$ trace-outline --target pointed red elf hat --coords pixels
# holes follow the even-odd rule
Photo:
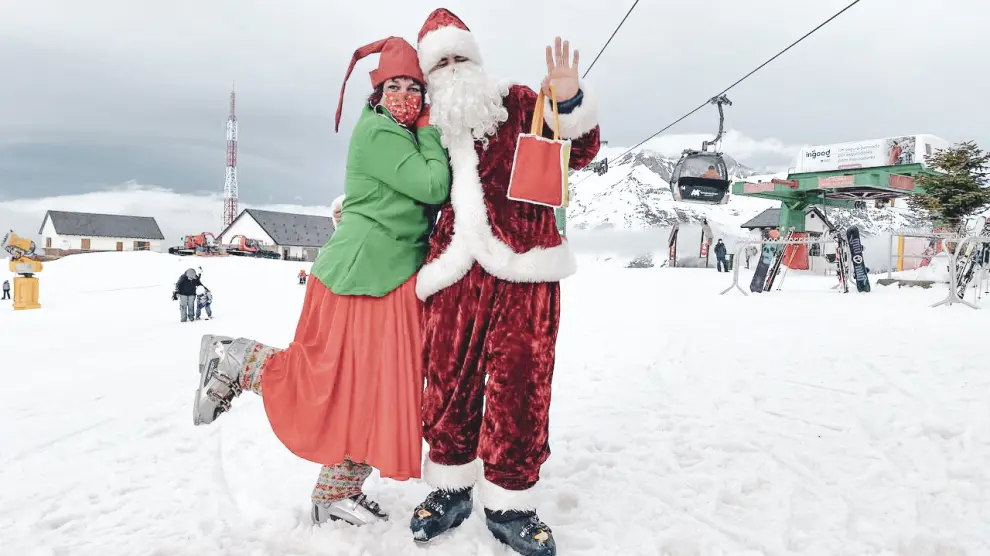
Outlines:
[[[409,77],[423,84],[425,80],[418,63],[416,50],[404,39],[393,36],[362,47],[355,51],[346,73],[342,86],[335,119],[335,132],[339,131],[339,125],[342,113],[342,106],[346,84],[356,64],[359,60],[372,54],[380,54],[378,68],[370,72],[372,86],[376,88],[387,80],[398,77]]]
[[[440,8],[430,14],[419,33],[418,42],[419,64],[424,74],[428,74],[439,61],[448,56],[455,55],[463,56],[480,65],[482,60],[478,46],[473,35],[463,21],[447,9]]]

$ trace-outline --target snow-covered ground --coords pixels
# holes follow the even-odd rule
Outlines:
[[[927,306],[945,296],[944,288],[874,288],[873,293],[840,295],[829,289],[834,279],[788,275],[781,293],[717,295],[730,283],[729,275],[702,269],[620,269],[590,267],[566,281],[552,414],[551,457],[542,471],[540,514],[553,528],[562,556],[661,555],[990,555],[990,374],[981,352],[990,311]],[[42,310],[16,313],[0,306],[0,423],[0,555],[197,555],[500,556],[509,554],[491,538],[478,514],[442,543],[428,549],[414,547],[407,528],[409,513],[429,490],[421,482],[394,483],[372,478],[367,488],[393,516],[389,523],[357,530],[344,525],[310,526],[308,498],[319,467],[291,456],[270,433],[260,399],[246,394],[212,427],[194,427],[190,419],[200,334],[246,335],[281,346],[291,339],[304,291],[295,282],[300,263],[235,259],[186,259],[149,253],[76,255],[47,265],[41,276]],[[215,296],[214,321],[180,324],[170,285],[184,268],[199,263]]]
[[[949,256],[945,253],[938,253],[933,257],[928,265],[919,268],[890,273],[892,277],[901,279],[925,281],[932,281],[946,284],[946,288],[950,278],[949,267]],[[969,291],[968,296],[972,296],[972,291]]]

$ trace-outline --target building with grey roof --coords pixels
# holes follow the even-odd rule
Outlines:
[[[756,229],[763,230],[778,229],[780,224],[780,215],[781,209],[777,208],[769,208],[754,217],[746,222],[740,225],[741,228],[752,230]],[[819,208],[813,206],[806,209],[806,222],[805,220],[806,231],[815,234],[820,234],[825,232],[829,229],[830,224],[826,216]]]
[[[48,210],[40,227],[39,233],[43,239],[45,248],[70,251],[124,251],[147,250],[160,252],[165,239],[157,222],[153,217],[141,216],[101,214]]]
[[[314,261],[319,251],[333,234],[333,226],[330,216],[305,215],[255,209],[244,209],[225,231],[220,234],[218,241],[223,244],[233,244],[236,237],[241,236],[258,241],[264,249],[279,252],[284,260]]]

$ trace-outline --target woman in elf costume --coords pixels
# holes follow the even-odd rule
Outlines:
[[[420,477],[422,437],[421,424],[422,371],[420,305],[415,293],[415,276],[425,258],[429,225],[427,209],[446,200],[451,180],[446,153],[424,105],[424,80],[414,48],[401,38],[393,37],[357,49],[348,69],[345,84],[358,59],[379,52],[379,67],[370,73],[373,90],[352,133],[347,160],[344,198],[337,229],[314,263],[293,342],[284,350],[245,338],[203,336],[200,351],[200,380],[194,407],[194,424],[212,424],[243,390],[263,395],[266,413],[276,436],[295,455],[324,465],[312,495],[314,523],[340,519],[357,526],[388,518],[361,490],[373,467],[384,477],[400,480]],[[339,128],[344,90],[343,85],[335,122]]]

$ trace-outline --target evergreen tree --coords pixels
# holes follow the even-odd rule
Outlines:
[[[990,183],[988,183],[988,165],[990,165],[990,153],[985,153],[971,140],[953,146],[947,149],[939,149],[924,158],[928,166],[940,172],[934,175],[922,175],[918,177],[918,184],[925,190],[925,194],[911,196],[908,200],[909,206],[919,213],[933,221],[936,225],[956,229],[965,223],[966,218],[985,210],[990,203]]]

